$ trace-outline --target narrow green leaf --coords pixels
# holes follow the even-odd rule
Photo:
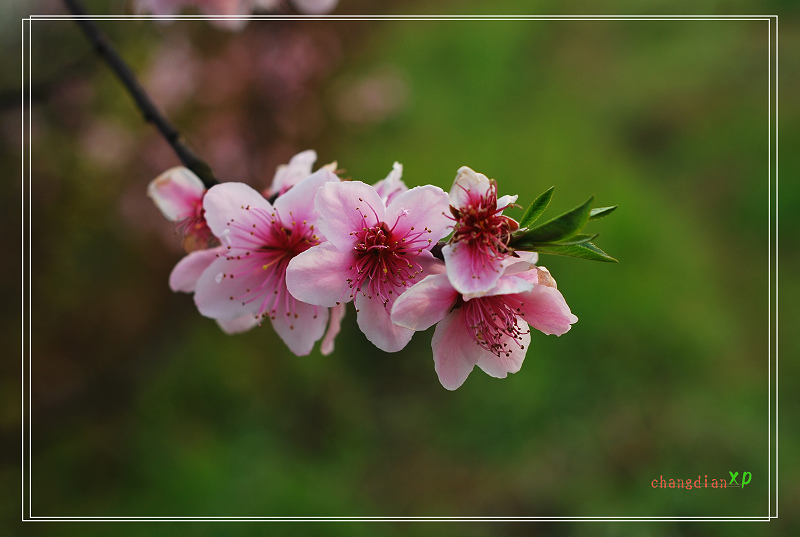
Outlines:
[[[588,222],[592,197],[583,204],[537,227],[530,229],[521,236],[522,240],[532,243],[545,243],[559,241],[569,238],[579,233],[586,224]]]
[[[520,228],[528,228],[540,217],[548,205],[553,194],[554,186],[553,186],[537,197],[529,207],[527,208],[520,221]]]
[[[534,251],[545,254],[558,255],[573,257],[590,260],[609,262],[618,262],[618,260],[610,256],[591,242],[571,245],[550,245],[537,247]]]
[[[600,234],[596,233],[594,234],[578,234],[573,236],[568,239],[560,241],[550,244],[557,245],[570,245],[583,244],[593,240]]]
[[[542,248],[564,246],[587,243],[597,237],[599,233],[595,234],[578,234],[562,241],[550,242],[530,242],[523,239],[510,242],[510,247],[516,250],[529,251],[538,251]]]
[[[618,207],[616,206],[611,206],[609,207],[595,208],[591,210],[589,217],[589,221],[599,219],[609,215]]]

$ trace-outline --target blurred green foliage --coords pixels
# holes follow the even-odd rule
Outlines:
[[[462,164],[497,179],[500,195],[516,193],[523,208],[552,184],[556,192],[545,218],[555,216],[594,195],[596,206],[620,205],[614,215],[586,227],[618,265],[541,255],[580,322],[561,338],[535,333],[522,371],[501,381],[476,370],[456,393],[443,390],[434,373],[428,330],[397,354],[383,354],[365,340],[350,309],[332,356],[293,357],[268,325],[233,338],[196,313],[190,296],[169,293],[166,277],[180,255],[177,237],[145,197],[146,182],[159,173],[159,140],[67,21],[35,22],[34,73],[60,73],[60,79],[46,79],[33,107],[32,244],[32,511],[37,516],[767,516],[768,491],[768,362],[770,295],[768,264],[768,41],[765,21],[307,21],[298,25],[305,34],[335,36],[342,60],[311,87],[322,126],[297,133],[275,129],[283,107],[258,104],[258,94],[209,105],[204,85],[170,112],[220,177],[267,184],[275,165],[298,150],[314,147],[322,164],[336,159],[345,176],[371,183],[384,177],[398,159],[410,186],[433,183],[447,190]],[[796,405],[781,406],[781,518],[768,524],[610,524],[589,529],[582,525],[460,524],[455,530],[465,535],[515,534],[710,535],[792,534],[800,528],[790,509],[800,498],[797,469]],[[199,22],[163,26],[131,21],[102,24],[137,71],[144,72],[177,33],[190,42],[201,62],[217,62],[216,50],[284,28],[279,22],[251,22],[243,34],[226,34]],[[796,16],[781,18],[781,241],[793,243],[799,194],[795,149],[800,141],[796,45],[800,37]],[[410,524],[235,524],[183,527],[146,523],[146,534],[241,535],[262,532],[281,534],[438,534],[442,526]],[[397,74],[407,97],[381,121],[353,122],[336,115],[342,87],[387,67]],[[798,341],[790,323],[798,290],[796,250],[781,248],[782,344],[781,378],[796,378]],[[231,177],[208,148],[236,113],[255,162],[244,177]],[[745,490],[653,490],[653,478],[727,477],[729,470],[753,472]],[[122,156],[105,161],[87,153],[85,132],[99,119],[121,133]],[[142,525],[97,523],[59,527],[59,535],[140,535]],[[18,471],[3,465],[3,515],[15,517]],[[487,3],[452,3],[416,6],[434,12],[483,12]],[[745,13],[790,9],[779,3],[740,3]],[[13,440],[19,425],[19,413],[4,416],[4,435]],[[491,12],[531,12],[528,4],[517,2]],[[24,533],[48,534],[52,525],[27,526]],[[253,52],[242,57],[245,72],[261,58]],[[620,12],[639,12],[622,1]]]

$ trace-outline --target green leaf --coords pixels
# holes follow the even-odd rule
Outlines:
[[[520,221],[520,228],[528,228],[537,220],[548,206],[553,194],[554,186],[553,186],[537,197],[529,207],[527,208]]]
[[[532,242],[522,239],[514,241],[509,245],[516,250],[529,251],[540,251],[541,248],[573,245],[578,244],[583,244],[588,242],[599,236],[599,232],[595,234],[578,234],[562,241],[548,242]]]
[[[520,240],[531,243],[547,243],[564,240],[578,234],[588,221],[591,208],[592,197],[583,204],[535,228],[530,229],[520,236]]]
[[[571,245],[543,245],[535,248],[535,251],[545,254],[558,255],[573,257],[590,260],[609,262],[618,262],[618,260],[610,256],[591,242]]]
[[[599,219],[609,215],[618,207],[616,206],[611,206],[609,207],[595,208],[591,210],[589,217],[589,221]]]
[[[583,244],[588,242],[596,238],[600,234],[596,233],[594,234],[578,234],[573,236],[568,239],[560,241],[550,244],[557,245],[568,245]]]

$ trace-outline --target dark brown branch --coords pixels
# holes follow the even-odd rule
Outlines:
[[[201,179],[207,188],[219,183],[208,164],[196,155],[183,140],[179,132],[157,108],[130,68],[113,47],[105,36],[93,21],[87,18],[87,14],[78,0],[63,0],[70,12],[78,17],[75,21],[81,28],[99,56],[106,62],[131,96],[147,122],[154,124],[162,135],[171,146],[181,162]]]

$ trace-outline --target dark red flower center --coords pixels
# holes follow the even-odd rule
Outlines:
[[[505,207],[497,208],[497,187],[495,182],[491,179],[489,188],[485,194],[481,195],[467,191],[469,200],[466,206],[456,208],[451,205],[450,209],[455,221],[453,234],[450,240],[451,243],[467,241],[477,248],[479,252],[492,259],[503,257],[509,250],[508,246],[512,232],[519,228],[516,221],[500,214]]]
[[[248,225],[232,219],[229,223],[233,238],[225,259],[235,262],[235,270],[222,275],[223,278],[239,278],[259,273],[264,275],[258,284],[246,289],[242,296],[230,296],[230,300],[240,300],[245,304],[260,300],[261,304],[256,316],[262,319],[268,315],[274,320],[279,304],[288,316],[294,315],[294,299],[287,291],[285,282],[286,270],[291,259],[320,242],[314,231],[314,225],[296,221],[290,211],[286,223],[276,211],[269,213],[262,209],[255,209],[248,206],[241,209],[248,210],[253,218]]]
[[[502,354],[509,355],[511,350],[509,346],[510,340],[522,349],[521,336],[529,332],[527,327],[522,310],[523,303],[514,295],[482,296],[461,302],[461,306],[465,309],[464,313],[467,326],[471,331],[477,344],[498,356]]]
[[[383,220],[372,226],[367,225],[367,219],[359,208],[363,224],[362,229],[350,233],[357,239],[353,248],[355,255],[355,263],[349,268],[352,272],[348,282],[352,297],[355,302],[358,292],[368,299],[379,298],[385,306],[391,302],[423,272],[423,267],[415,260],[421,252],[431,246],[432,241],[428,236],[432,231],[426,227],[419,231],[412,226],[407,231],[398,232],[397,225],[407,214],[402,212],[391,228]],[[378,218],[373,208],[373,214]]]

